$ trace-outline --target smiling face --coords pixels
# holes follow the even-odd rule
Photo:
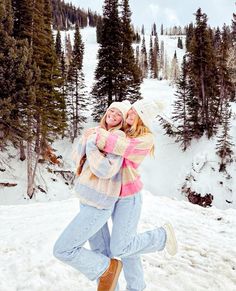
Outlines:
[[[131,126],[133,125],[138,115],[135,109],[132,107],[128,112],[127,114],[126,123],[127,124]]]
[[[120,110],[115,108],[111,108],[110,110],[109,108],[106,114],[106,122],[108,129],[109,129],[118,125],[123,121],[123,116]]]

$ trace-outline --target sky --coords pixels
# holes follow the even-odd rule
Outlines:
[[[208,18],[208,23],[212,26],[217,26],[222,27],[224,23],[231,24],[232,16],[233,12],[236,12],[235,0],[184,0],[180,1],[172,0],[131,0],[129,1],[132,14],[132,22],[136,28],[136,26],[141,27],[143,23],[148,30],[154,22],[156,23],[158,28],[162,24],[167,27],[175,25],[179,25],[183,26],[191,22],[195,22],[195,18],[194,14],[199,7],[201,7],[203,12],[207,14]],[[70,0],[74,5],[85,9],[89,8],[102,14],[102,8],[104,1],[102,0]]]

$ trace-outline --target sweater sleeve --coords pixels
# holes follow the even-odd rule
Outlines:
[[[108,179],[112,177],[118,173],[122,165],[123,159],[123,157],[119,155],[115,155],[111,153],[106,154],[106,155],[99,150],[96,144],[96,135],[92,135],[92,136],[88,138],[86,146],[86,154],[90,169],[94,175],[100,178],[104,179]],[[119,135],[121,134],[116,134]]]
[[[78,164],[79,166],[80,161],[83,157],[85,155],[86,145],[86,139],[82,136],[79,140],[77,144],[75,146],[72,152],[72,159],[74,162],[77,168]]]
[[[149,133],[143,136],[135,138],[130,138],[118,136],[116,134],[107,131],[103,129],[99,128],[97,131],[97,135],[96,142],[99,149],[104,151],[108,153],[112,153],[116,155],[119,155],[126,159],[131,161],[136,162],[138,157],[145,156],[149,153],[151,149],[154,144],[154,140],[153,135]]]

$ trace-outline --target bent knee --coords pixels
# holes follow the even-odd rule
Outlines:
[[[125,248],[124,246],[120,246],[116,244],[110,244],[110,250],[112,257],[122,257],[125,253]]]

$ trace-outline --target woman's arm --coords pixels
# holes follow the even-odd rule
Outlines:
[[[149,133],[143,136],[135,138],[120,137],[115,133],[106,131],[106,130],[99,128],[97,131],[97,136],[96,143],[99,149],[108,153],[114,153],[112,154],[123,156],[124,158],[137,163],[137,159],[147,155],[150,151],[154,143],[153,134]]]
[[[82,136],[81,136],[78,142],[75,146],[72,152],[72,159],[75,163],[76,167],[80,164],[81,159],[85,156],[86,152],[86,139]]]
[[[96,141],[96,135],[93,135],[88,138],[86,145],[86,154],[90,169],[94,175],[100,178],[104,179],[108,179],[112,177],[119,172],[120,168],[121,168],[123,160],[123,157],[118,155],[110,154],[105,155],[97,148]],[[122,132],[122,135],[124,136],[126,135]],[[120,137],[121,133],[118,134]]]

